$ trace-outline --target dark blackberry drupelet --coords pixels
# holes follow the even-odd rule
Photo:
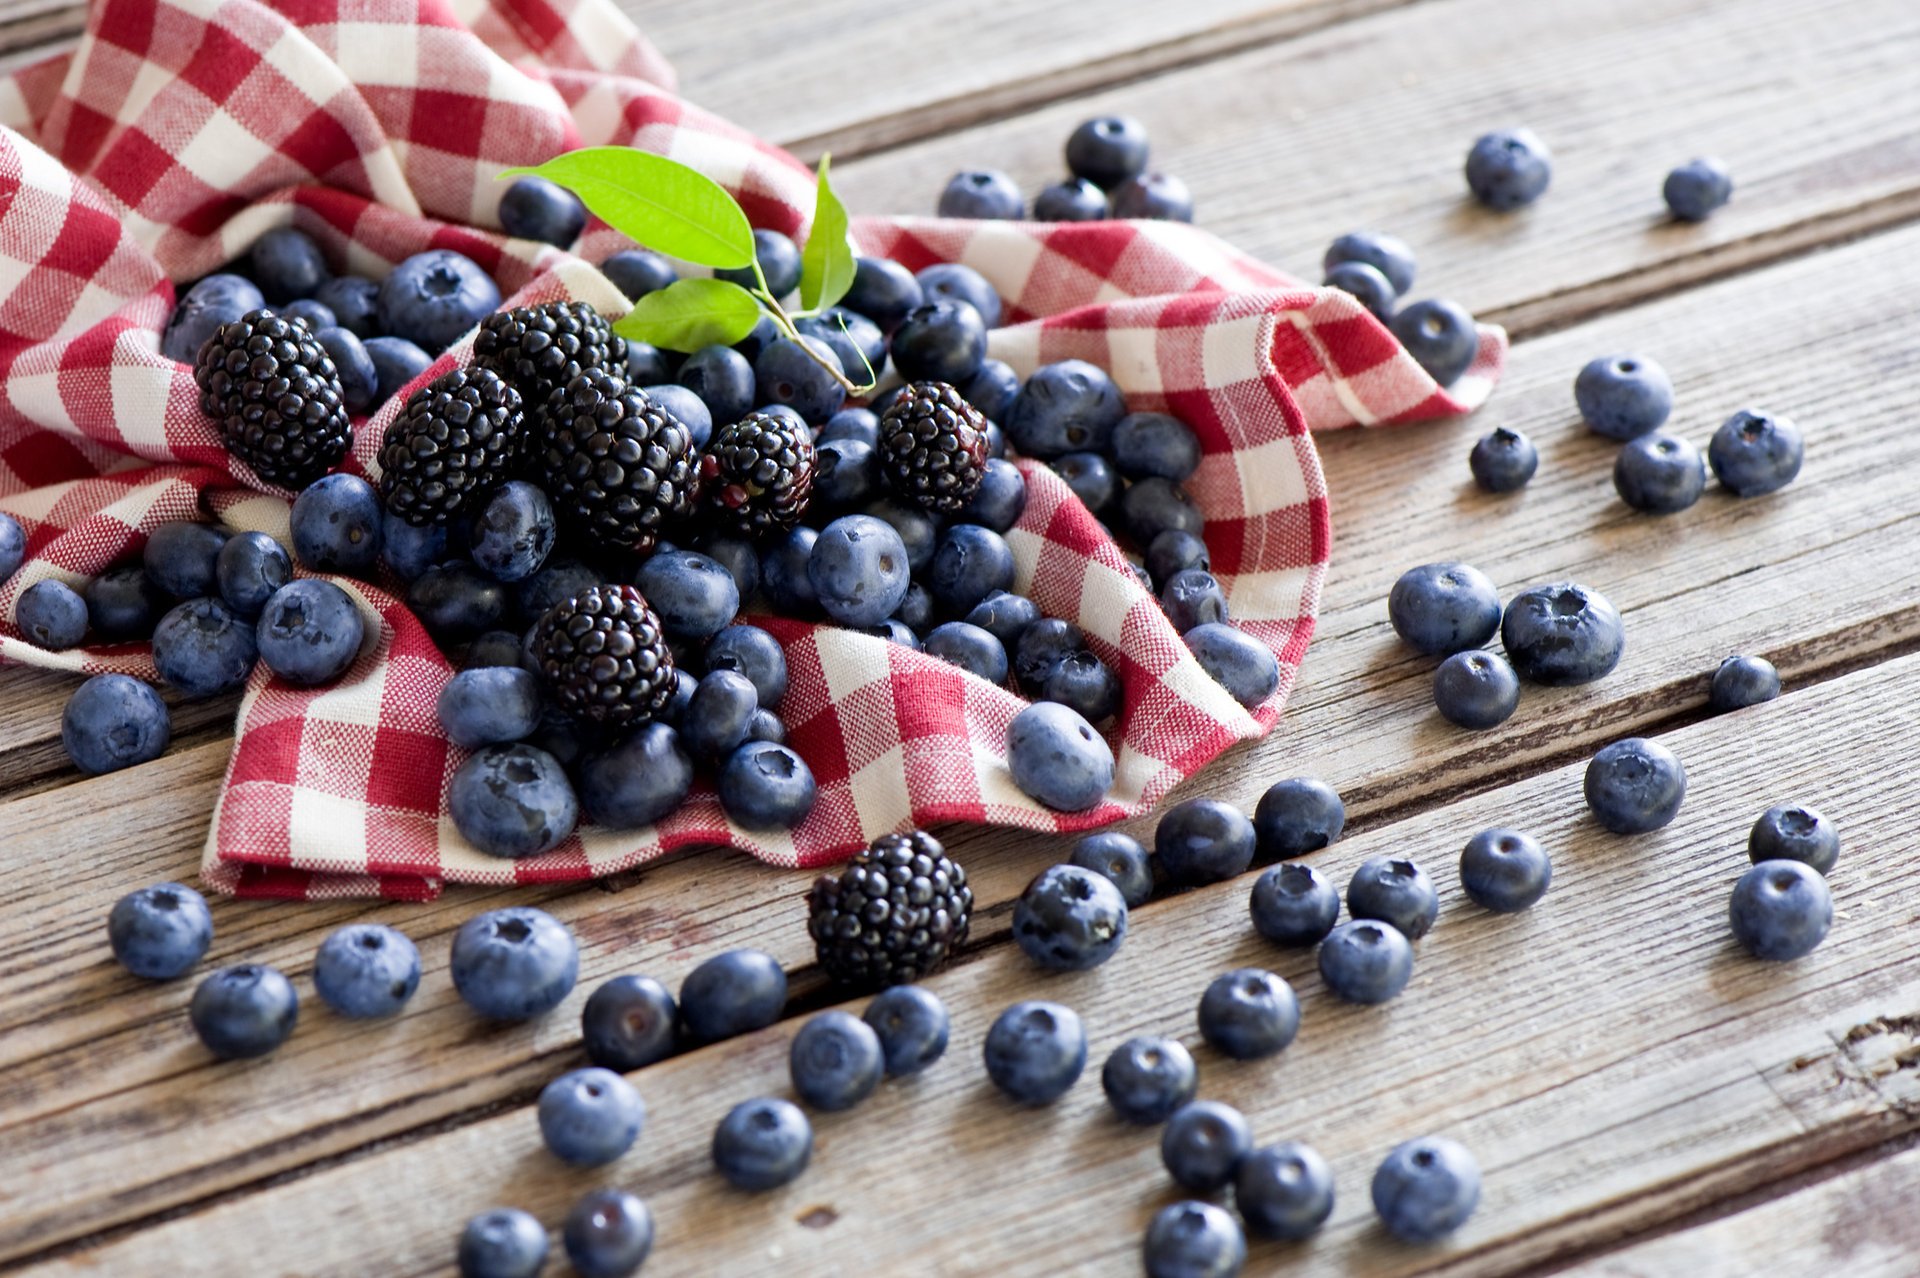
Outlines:
[[[639,592],[628,585],[610,585],[591,588],[550,608],[535,624],[526,647],[559,710],[610,729],[635,728],[650,722],[670,704],[678,681],[660,621]]]
[[[468,506],[511,477],[519,463],[525,431],[520,393],[494,372],[476,367],[452,371],[415,390],[384,436],[380,453],[382,472],[379,483],[385,511],[414,526],[445,525]]]
[[[332,470],[351,446],[352,434],[337,368],[306,325],[261,308],[220,326],[200,349],[194,368],[203,411],[216,422],[228,452],[251,466],[263,481],[297,491]]]
[[[832,979],[854,988],[876,989],[911,983],[935,970],[966,942],[974,898],[964,868],[947,857],[939,841],[918,830],[903,834],[883,834],[836,875],[821,875],[809,892],[810,926],[820,963]]]
[[[815,455],[808,426],[786,415],[761,411],[750,414],[735,423],[717,428],[700,466],[705,500],[718,525],[748,537],[759,538],[787,531],[798,525],[807,510],[812,491]]]
[[[518,307],[494,313],[481,323],[474,342],[474,363],[492,371],[513,385],[528,403],[539,405],[582,373],[602,369],[616,372],[624,369],[626,358],[625,342],[614,337],[607,322],[591,305],[572,301]]]
[[[595,370],[581,374],[546,400],[540,425],[542,434],[535,467],[561,519],[600,543],[644,554],[651,551],[670,522],[683,518],[693,510],[699,487],[699,461],[688,425],[645,392],[610,372]]]
[[[910,383],[894,400],[880,420],[879,434],[883,465],[895,490],[928,510],[950,513],[963,509],[981,485],[988,451],[984,417],[954,386],[937,380]]]

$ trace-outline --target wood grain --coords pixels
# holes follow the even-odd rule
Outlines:
[[[1312,771],[1345,790],[1360,823],[1474,790],[1588,751],[1604,740],[1701,713],[1706,674],[1728,651],[1757,649],[1779,662],[1790,683],[1907,648],[1920,639],[1919,509],[1887,499],[1886,477],[1920,467],[1920,446],[1900,407],[1920,391],[1920,361],[1900,316],[1920,232],[1902,232],[1650,305],[1517,348],[1511,384],[1477,425],[1352,433],[1325,442],[1338,538],[1322,626],[1289,713],[1267,743],[1228,755],[1193,789],[1247,805],[1276,777]],[[97,934],[109,902],[132,883],[191,870],[222,759],[211,745],[185,764],[170,759],[103,830],[96,809],[140,777],[89,782],[0,807],[0,845],[32,844],[50,858],[14,905],[42,934],[31,985],[0,987],[0,1023],[34,1028],[0,1038],[0,1089],[15,1099],[0,1118],[0,1186],[18,1180],[16,1253],[222,1190],[522,1094],[575,1054],[572,1017],[585,992],[537,1029],[479,1032],[438,980],[447,934],[462,918],[504,897],[461,892],[426,908],[221,903],[214,961],[259,958],[301,975],[323,931],[358,913],[399,924],[422,943],[429,986],[394,1026],[344,1027],[317,1008],[274,1066],[214,1067],[195,1051],[179,1013],[188,990],[138,991],[112,968]],[[1479,563],[1508,591],[1566,574],[1603,589],[1627,615],[1630,655],[1613,677],[1583,690],[1528,690],[1520,713],[1499,731],[1470,735],[1445,726],[1429,707],[1429,662],[1410,657],[1386,628],[1383,599],[1413,546]],[[1569,421],[1567,384],[1580,359],[1646,338],[1681,386],[1679,429],[1699,440],[1721,413],[1750,398],[1801,417],[1814,442],[1803,479],[1771,499],[1741,503],[1712,492],[1690,513],[1664,520],[1628,514],[1610,494],[1608,451]],[[759,945],[794,969],[810,960],[797,897],[808,876],[758,868],[739,857],[705,854],[673,860],[608,886],[517,896],[550,904],[586,942],[583,981],[640,969],[674,983],[698,959],[728,945]],[[978,831],[953,840],[979,886],[982,937],[1003,934],[1006,902],[1062,845],[1007,831]],[[1535,484],[1514,499],[1486,499],[1464,481],[1467,439],[1494,419],[1520,425],[1541,439],[1546,458]],[[123,1150],[159,1114],[202,1133],[192,1146],[154,1142],[131,1164]],[[1780,324],[1768,298],[1805,297],[1794,324]],[[85,857],[83,891],[64,882],[62,866]],[[1836,273],[1855,288],[1822,287]]]
[[[676,1059],[637,1074],[652,1117],[638,1148],[609,1169],[569,1173],[542,1152],[528,1107],[246,1196],[30,1272],[89,1273],[246,1265],[312,1274],[443,1274],[460,1221],[490,1204],[516,1203],[554,1223],[580,1191],[611,1182],[648,1197],[661,1230],[648,1273],[1127,1273],[1146,1217],[1173,1196],[1150,1131],[1122,1128],[1106,1110],[1094,1076],[1107,1051],[1131,1034],[1173,1034],[1195,1046],[1205,1095],[1241,1107],[1262,1141],[1296,1137],[1316,1145],[1335,1166],[1340,1198],[1328,1229],[1308,1247],[1256,1246],[1253,1272],[1507,1274],[1913,1126],[1914,1052],[1887,1049],[1888,1022],[1920,1012],[1920,961],[1905,937],[1920,891],[1908,868],[1920,848],[1904,774],[1852,763],[1905,750],[1920,728],[1920,658],[1908,658],[1665,736],[1690,767],[1689,801],[1672,826],[1631,841],[1602,833],[1579,804],[1580,766],[1560,769],[1345,840],[1314,859],[1339,882],[1368,854],[1416,855],[1434,872],[1444,903],[1406,994],[1380,1009],[1335,1004],[1303,954],[1262,943],[1247,923],[1244,880],[1146,905],[1116,959],[1090,974],[1039,974],[1007,947],[932,980],[956,1017],[949,1057],[915,1082],[888,1085],[856,1113],[818,1118],[814,1166],[789,1189],[752,1197],[726,1191],[705,1165],[710,1127],[733,1101],[785,1091],[786,1025]],[[1832,877],[1838,918],[1825,946],[1793,965],[1765,965],[1738,952],[1726,928],[1726,892],[1745,865],[1744,830],[1761,807],[1792,796],[1830,812],[1849,842]],[[1458,1235],[1433,1249],[1392,1245],[1371,1222],[1365,1187],[1375,1162],[1397,1141],[1435,1131],[1465,1142],[1487,1173],[1481,1209]],[[989,1091],[977,1061],[985,1026],[999,1007],[1033,996],[1075,1005],[1088,1022],[1093,1063],[1069,1097],[1047,1110],[1017,1110]],[[1304,1005],[1301,1037],[1279,1058],[1235,1064],[1198,1045],[1192,1008],[1210,977],[1244,964],[1270,967],[1295,984]],[[1524,916],[1490,916],[1461,897],[1451,864],[1468,833],[1496,822],[1528,828],[1555,856],[1555,886]],[[285,1059],[231,1080],[238,1101],[270,1070],[287,1087]]]

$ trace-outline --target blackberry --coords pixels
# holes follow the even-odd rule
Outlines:
[[[328,472],[346,455],[353,438],[337,368],[306,325],[261,308],[220,326],[200,349],[194,369],[203,411],[217,423],[228,452],[249,465],[263,481],[298,491]]]
[[[929,510],[953,514],[965,507],[981,484],[988,452],[984,417],[954,386],[937,380],[910,383],[885,411],[879,427],[882,461],[894,489]]]
[[[561,518],[598,542],[643,554],[651,552],[667,524],[692,512],[700,479],[693,437],[686,424],[643,391],[608,371],[596,369],[579,375],[545,401],[543,422],[544,444],[535,467],[544,475],[544,486]]]
[[[758,538],[790,530],[802,521],[812,492],[815,451],[806,424],[782,414],[760,411],[717,429],[700,467],[707,501],[721,525],[746,536]]]
[[[638,590],[624,584],[593,587],[550,608],[535,624],[527,648],[560,711],[611,728],[637,728],[653,720],[671,701],[677,685],[675,668],[660,622]]]
[[[529,403],[539,404],[581,374],[598,369],[622,370],[626,355],[624,343],[615,339],[608,324],[592,306],[581,302],[554,302],[536,306],[525,306],[495,313],[481,323],[473,347],[475,364],[492,371],[513,385]]]
[[[521,395],[495,372],[478,367],[452,371],[415,390],[385,433],[380,452],[381,474],[379,485],[386,512],[414,526],[443,525],[509,477],[519,463],[525,431]]]
[[[810,929],[821,965],[832,979],[855,988],[876,989],[911,983],[932,972],[966,942],[974,897],[963,866],[947,857],[941,844],[929,834],[918,830],[903,834],[883,834],[836,875],[822,875],[809,891]]]

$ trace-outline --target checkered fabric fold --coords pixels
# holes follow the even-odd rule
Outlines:
[[[1505,354],[1504,334],[1486,328],[1474,369],[1443,392],[1349,296],[1306,286],[1187,225],[1120,222],[1062,225],[865,217],[853,227],[858,249],[909,265],[960,260],[984,272],[1007,300],[1007,326],[992,333],[992,353],[1025,374],[1044,362],[1080,357],[1109,368],[1135,410],[1169,410],[1196,429],[1206,455],[1190,484],[1235,620],[1278,653],[1283,679],[1268,702],[1244,710],[1201,670],[1102,527],[1048,468],[1024,462],[1029,504],[1012,534],[1019,584],[1048,614],[1076,620],[1125,684],[1125,708],[1109,734],[1119,765],[1113,793],[1094,811],[1066,816],[1043,809],[1014,788],[1002,756],[1018,696],[915,651],[835,628],[755,616],[787,645],[792,686],[779,711],[821,785],[817,809],[793,832],[749,832],[729,824],[706,786],[660,827],[622,832],[586,826],[555,851],[516,862],[486,857],[461,839],[444,811],[447,782],[465,755],[438,732],[433,705],[452,668],[405,606],[383,585],[341,580],[370,619],[368,648],[336,687],[296,690],[257,668],[240,707],[235,748],[210,827],[202,875],[216,889],[253,895],[431,897],[445,884],[567,880],[606,874],[691,845],[731,845],[785,867],[833,862],[889,829],[985,821],[1055,833],[1143,811],[1232,743],[1263,734],[1277,718],[1309,640],[1331,543],[1327,496],[1309,431],[1464,414],[1490,394]],[[20,591],[49,576],[74,584],[138,552],[157,523],[203,516],[287,538],[288,498],[228,457],[198,405],[190,369],[157,353],[176,286],[229,263],[268,227],[294,224],[319,239],[335,269],[376,276],[429,246],[461,250],[494,274],[513,305],[573,296],[617,316],[628,304],[592,265],[628,242],[597,222],[572,252],[504,237],[497,227],[498,172],[581,145],[629,144],[699,166],[734,192],[755,223],[804,236],[813,180],[793,158],[675,96],[667,64],[606,0],[99,0],[77,49],[0,81],[0,505],[27,528],[29,561],[0,591],[0,658],[62,670],[155,675],[144,644],[50,653],[25,642],[10,620]],[[377,444],[404,395],[358,426],[350,468],[375,473]],[[463,342],[437,360],[429,378],[468,359]]]

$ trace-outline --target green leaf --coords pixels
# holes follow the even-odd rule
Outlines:
[[[580,149],[559,155],[538,166],[508,169],[499,176],[503,179],[526,175],[539,176],[570,190],[600,219],[639,243],[673,257],[719,269],[744,268],[754,260],[752,230],[747,217],[730,193],[698,170],[658,155],[626,147],[611,146]]]
[[[831,187],[828,176],[830,155],[823,155],[818,167],[816,207],[812,225],[802,258],[801,300],[803,307],[813,310],[834,305],[850,290],[855,272],[855,258],[848,241],[849,220],[845,208]]]
[[[615,333],[623,337],[643,341],[661,348],[690,353],[711,345],[731,345],[743,339],[760,319],[761,307],[746,290],[731,282],[705,278],[688,278],[640,298],[631,311],[612,326]]]

